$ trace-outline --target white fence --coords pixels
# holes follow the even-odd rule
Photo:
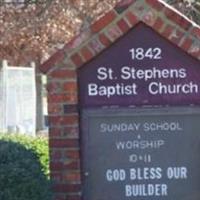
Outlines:
[[[30,67],[22,67],[8,66],[7,62],[3,61],[1,65],[0,72],[0,132],[24,133],[31,135],[35,135],[36,123],[36,93],[35,72],[35,67],[32,63]]]

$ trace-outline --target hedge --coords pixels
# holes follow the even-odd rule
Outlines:
[[[49,173],[49,164],[48,141],[46,138],[36,138],[20,135],[10,135],[1,134],[0,137],[0,199],[5,200],[50,200],[51,198],[50,186]]]

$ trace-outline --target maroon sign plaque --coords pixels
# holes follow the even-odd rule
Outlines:
[[[162,37],[144,24],[140,23],[126,35],[102,53],[79,70],[80,94],[80,102],[82,107],[111,106],[109,105],[126,106],[159,105],[191,105],[189,104],[200,105],[200,69],[199,62]]]

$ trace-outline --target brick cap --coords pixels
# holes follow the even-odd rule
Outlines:
[[[88,59],[82,59],[85,55],[82,56],[80,52],[80,46],[83,43],[88,43],[92,41],[94,37],[99,36],[104,31],[108,29],[106,28],[114,22],[112,21],[118,22],[128,14],[133,7],[134,9],[134,4],[139,1],[131,0],[123,0],[119,3],[110,12],[106,13],[99,19],[89,26],[87,30],[83,31],[79,36],[75,36],[68,44],[71,44],[69,45],[66,44],[63,49],[57,52],[41,65],[39,69],[41,72],[46,73],[56,66],[54,65],[67,57],[71,59],[72,54],[80,57],[78,66],[76,61],[74,64],[77,68],[83,65],[91,59],[97,56],[97,54],[92,55],[89,51],[87,55],[91,54]],[[162,12],[162,15],[177,27],[186,32],[190,31],[187,37],[193,37],[200,41],[200,26],[198,25],[183,14],[168,4],[163,0],[146,0],[142,3],[149,7],[156,12]],[[125,4],[126,6],[125,10],[121,13],[117,13],[115,9],[120,7],[124,7]],[[200,59],[199,54],[195,54],[191,52],[186,52],[195,58]],[[114,39],[108,46],[104,46],[101,50],[106,49],[110,45],[116,41]],[[159,32],[158,30],[154,29],[156,31],[161,35],[165,37],[164,32]],[[96,27],[95,31],[93,31],[94,27],[94,23],[96,25],[98,24],[102,27]],[[134,27],[137,23],[133,23],[129,28],[130,29]],[[146,24],[149,26],[153,28],[153,24]],[[81,49],[87,48],[87,45],[81,47]],[[169,41],[173,42],[173,39],[167,38]],[[109,24],[106,21],[106,17],[108,17]],[[138,18],[138,23],[143,20]],[[188,51],[180,46],[179,46],[184,51]],[[66,50],[69,53],[66,56]],[[85,34],[89,32],[91,34]],[[122,36],[126,33],[124,32]],[[187,40],[186,36],[185,40]]]

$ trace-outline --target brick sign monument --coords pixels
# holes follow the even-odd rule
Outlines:
[[[50,125],[49,130],[50,161],[51,176],[56,200],[124,200],[128,199],[143,200],[157,199],[162,200],[200,200],[200,161],[199,157],[200,145],[200,28],[181,14],[160,0],[152,0],[138,1],[130,0],[121,2],[112,10],[93,24],[90,28],[74,39],[41,66],[41,70],[48,75],[48,104]]]

